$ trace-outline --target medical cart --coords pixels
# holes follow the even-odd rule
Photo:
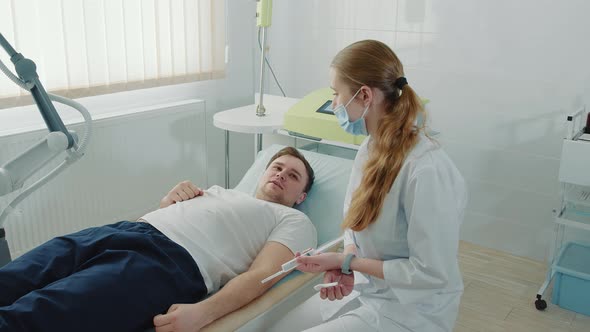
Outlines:
[[[590,128],[584,127],[589,113],[584,106],[567,117],[567,130],[563,142],[559,173],[561,203],[558,209],[554,210],[555,216],[555,237],[546,279],[536,295],[535,306],[538,310],[544,310],[548,305],[542,297],[552,280],[554,280],[553,295],[553,302],[564,308],[583,313],[590,307],[590,256],[590,244],[570,242],[564,243],[564,235],[567,228],[577,231],[590,231]]]

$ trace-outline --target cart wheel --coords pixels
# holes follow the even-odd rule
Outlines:
[[[547,308],[547,302],[544,300],[539,296],[537,296],[537,300],[535,300],[535,306],[537,310],[542,311]]]

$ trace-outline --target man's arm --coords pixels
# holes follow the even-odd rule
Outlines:
[[[264,284],[260,283],[263,279],[280,270],[282,264],[294,258],[294,254],[287,247],[278,242],[268,241],[247,271],[229,281],[225,286],[214,295],[202,302],[207,309],[209,318],[207,324],[225,315],[238,309],[254,300],[265,292],[286,275],[286,273]]]
[[[205,300],[194,304],[182,305],[173,305],[166,315],[159,315],[154,318],[155,331],[193,331],[198,330],[225,315],[238,309],[254,300],[285,276],[280,276],[262,285],[261,280],[280,270],[282,264],[293,258],[294,254],[284,245],[277,242],[269,241],[264,246],[248,270],[229,281],[225,286],[212,296]]]

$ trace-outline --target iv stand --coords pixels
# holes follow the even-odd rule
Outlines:
[[[262,33],[262,44],[260,66],[259,104],[257,106],[256,115],[260,117],[266,116],[265,115],[266,110],[263,103],[264,93],[265,60],[266,54],[266,48],[267,28],[271,25],[272,7],[272,0],[257,0],[257,10],[256,14],[257,18],[257,25]],[[258,133],[255,137],[255,156],[262,150],[262,134]]]
[[[266,110],[263,104],[264,90],[265,63],[266,49],[266,33],[267,27],[263,25],[260,29],[262,30],[262,48],[261,52],[260,73],[259,103],[257,106],[256,115],[260,117],[266,116],[265,115]],[[262,150],[262,134],[258,133],[255,137],[255,149],[256,154]]]
[[[272,0],[256,0],[256,15],[257,25],[262,35],[260,70],[260,87],[259,99],[256,111],[256,117],[262,117],[266,116],[266,110],[263,103],[264,95],[265,58],[266,56],[266,48],[267,28],[271,25],[272,4]],[[225,130],[225,187],[229,189],[229,171],[230,165],[229,142],[230,138],[228,130]],[[255,158],[262,149],[262,134],[258,132],[255,136]]]

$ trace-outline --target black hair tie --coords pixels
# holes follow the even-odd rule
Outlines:
[[[395,81],[395,86],[399,89],[401,90],[403,87],[403,86],[408,84],[407,80],[404,76],[397,78]]]

